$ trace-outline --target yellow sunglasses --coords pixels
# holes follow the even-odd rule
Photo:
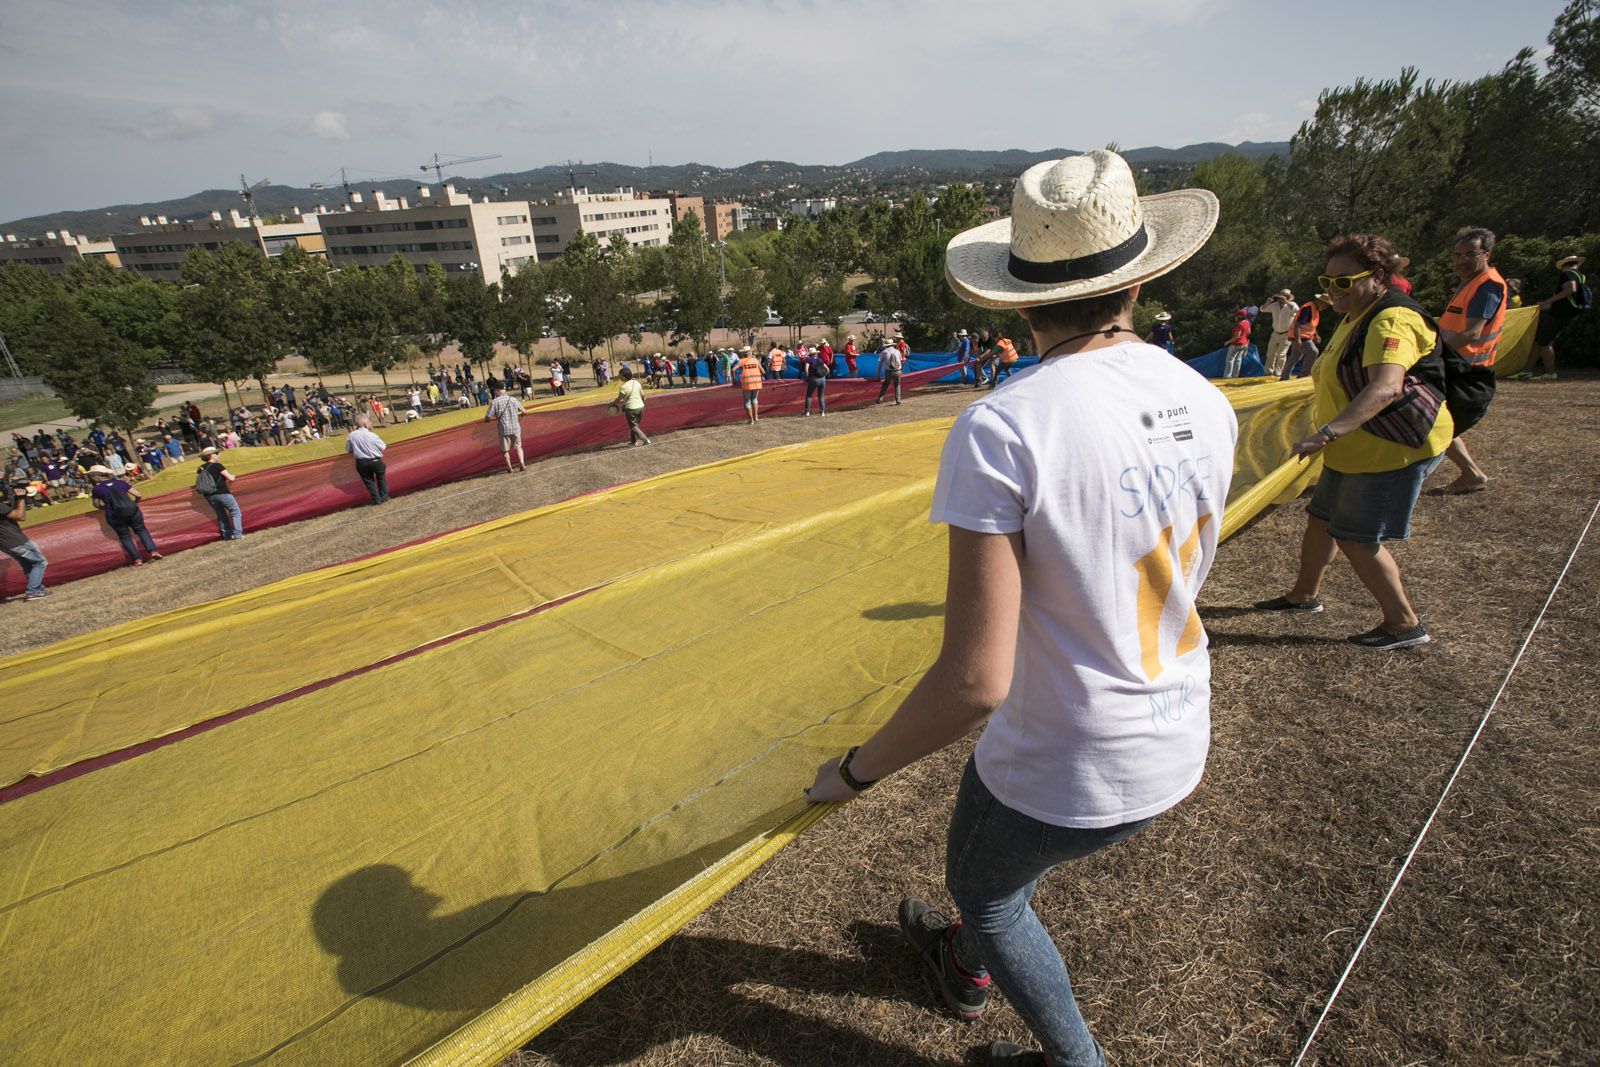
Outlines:
[[[1355,282],[1371,275],[1375,272],[1371,269],[1357,274],[1334,276],[1320,275],[1317,279],[1320,288],[1326,291],[1333,288],[1341,290],[1349,290]]]

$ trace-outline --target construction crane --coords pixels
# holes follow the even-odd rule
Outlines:
[[[251,218],[258,219],[259,213],[256,206],[255,197],[255,191],[269,184],[271,180],[262,180],[252,184],[242,173],[240,177],[241,191],[241,200],[246,204]]]
[[[573,162],[569,159],[567,162],[567,171],[569,178],[569,189],[575,193],[577,188],[576,183],[576,175],[580,174],[593,175],[598,175],[598,171],[593,169],[579,170],[575,170]]]
[[[421,165],[420,170],[424,173],[431,169],[435,171],[436,183],[442,185],[443,181],[442,172],[445,166],[454,167],[469,163],[478,162],[500,158],[500,154],[494,154],[464,157],[442,157],[436,152],[433,156],[432,161]]]

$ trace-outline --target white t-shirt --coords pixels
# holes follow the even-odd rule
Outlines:
[[[1007,806],[1055,826],[1108,827],[1153,816],[1181,801],[1200,781],[1209,742],[1209,665],[1207,639],[1192,605],[1215,555],[1219,526],[1232,475],[1238,422],[1220,390],[1164,350],[1138,341],[1050,360],[1017,373],[1011,385],[969,405],[956,420],[944,445],[930,519],[980,533],[1023,533],[1025,545],[1018,641],[1011,690],[977,743],[976,764],[984,784]]]
[[[1299,310],[1299,305],[1292,301],[1274,303],[1271,310],[1272,329],[1276,333],[1286,333],[1294,326]]]

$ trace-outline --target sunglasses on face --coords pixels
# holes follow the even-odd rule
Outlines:
[[[1355,282],[1372,275],[1375,271],[1369,270],[1354,274],[1335,276],[1320,275],[1317,279],[1319,286],[1325,291],[1332,289],[1347,291],[1352,288]]]

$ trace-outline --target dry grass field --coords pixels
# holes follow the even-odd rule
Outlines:
[[[1593,440],[1600,423],[1600,379],[1574,378],[1555,385],[1510,383],[1471,442],[1494,483],[1475,497],[1424,496],[1399,562],[1436,642],[1419,650],[1381,655],[1354,650],[1341,639],[1372,624],[1376,612],[1346,566],[1335,564],[1324,614],[1287,620],[1247,611],[1249,602],[1283,591],[1292,575],[1304,504],[1274,508],[1223,547],[1202,600],[1214,655],[1213,754],[1199,791],[1132,841],[1049,877],[1034,902],[1065,952],[1088,1020],[1117,1064],[1281,1064],[1290,1062],[1528,632],[1600,494]],[[1594,870],[1600,862],[1600,669],[1600,528],[1577,556],[1485,733],[1306,1061],[1319,1064],[1593,1063],[1600,1041],[1600,969]],[[685,929],[508,1061],[506,1067],[595,1067],[613,1064],[956,1064],[971,1045],[1028,1036],[1001,996],[982,1022],[962,1026],[939,1011],[893,927],[896,902],[908,891],[941,900],[942,838],[967,745],[923,762],[833,815]],[[156,565],[75,582],[44,602],[5,604],[0,652],[11,653],[165,608],[207,600],[339,560],[602,487],[761,448],[959,410],[971,393],[933,389],[902,406],[661,436],[653,449],[614,448],[415,494],[382,509],[358,510],[192,550]]]

